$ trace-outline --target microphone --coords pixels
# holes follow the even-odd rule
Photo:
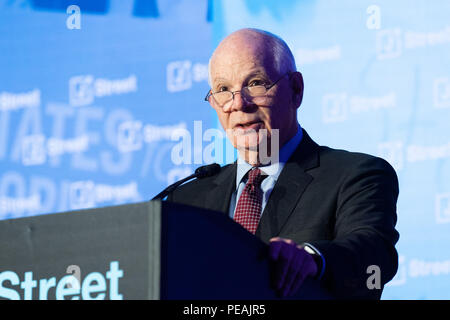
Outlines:
[[[204,178],[212,176],[220,172],[221,168],[219,164],[215,163],[207,165],[203,166],[202,166],[196,169],[195,172],[187,177],[176,182],[166,188],[157,195],[150,200],[155,200],[159,199],[161,200],[167,196],[167,195],[173,191],[180,185],[191,179],[196,178]]]

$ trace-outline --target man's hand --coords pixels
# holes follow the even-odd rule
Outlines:
[[[304,250],[303,246],[297,245],[293,240],[276,237],[271,239],[270,238],[269,257],[274,263],[273,278],[273,284],[276,291],[283,297],[291,296],[296,293],[299,289],[306,277],[311,276],[315,276],[317,273],[317,266],[312,256]]]

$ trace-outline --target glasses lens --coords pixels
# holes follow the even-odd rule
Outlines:
[[[267,92],[265,86],[264,86],[256,85],[258,86],[254,86],[246,87],[246,93],[251,97],[259,97],[264,96]]]
[[[222,91],[224,92],[218,92],[213,94],[213,97],[218,105],[222,106],[226,104],[232,100],[233,98],[233,96],[231,92],[227,91]]]

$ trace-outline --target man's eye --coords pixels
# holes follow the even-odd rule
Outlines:
[[[224,86],[220,87],[219,86],[218,92],[221,92],[228,91],[228,88]]]
[[[253,86],[260,86],[265,85],[265,82],[261,80],[252,80],[249,84],[248,86],[250,87]]]

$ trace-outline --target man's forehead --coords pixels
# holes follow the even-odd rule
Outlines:
[[[244,74],[257,73],[261,74],[264,73],[270,76],[274,70],[274,58],[271,51],[264,44],[256,43],[251,43],[239,41],[232,41],[234,42],[229,42],[222,46],[219,46],[211,58],[211,71],[214,78],[221,77],[226,77],[226,73],[246,73]]]
[[[264,37],[261,35],[248,32],[236,32],[223,40],[216,49],[212,57],[214,59],[220,60],[223,56],[229,59],[234,57],[238,59],[241,57],[245,58],[250,56],[259,57],[266,54],[268,51],[267,45],[267,41],[264,41]]]

